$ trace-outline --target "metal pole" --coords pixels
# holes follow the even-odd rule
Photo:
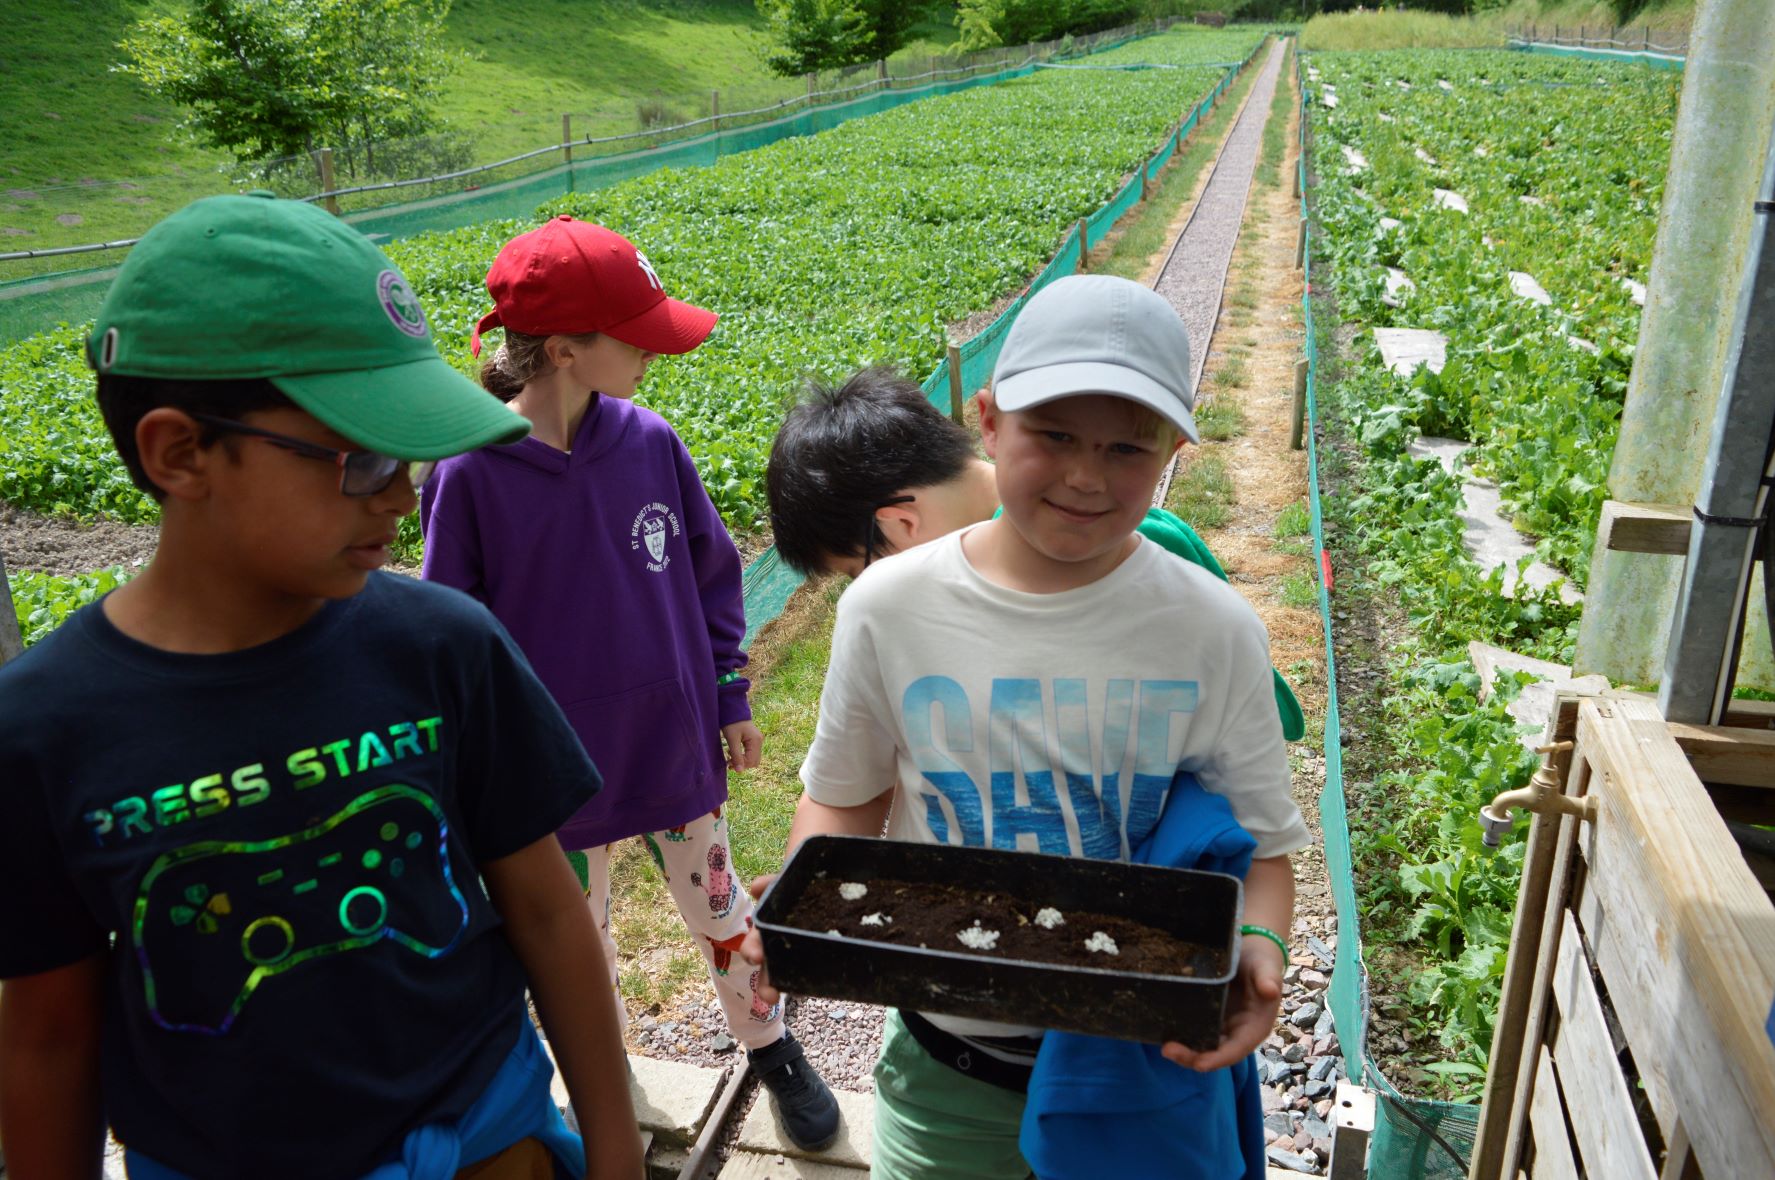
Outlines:
[[[1751,230],[1751,265],[1744,274],[1734,318],[1733,337],[1715,418],[1711,447],[1695,508],[1688,554],[1659,693],[1659,708],[1669,721],[1718,725],[1730,696],[1758,538],[1758,520],[1767,505],[1767,489],[1761,481],[1770,464],[1770,443],[1775,434],[1775,234],[1768,223],[1775,214],[1775,136],[1772,132]]]
[[[1746,46],[1775,44],[1775,7],[1766,0],[1710,0],[1698,6],[1678,111],[1647,296],[1608,486],[1613,499],[1632,504],[1696,503],[1733,339],[1734,317],[1750,255],[1752,201],[1764,173],[1764,154],[1775,126],[1775,55],[1745,52]],[[1573,673],[1601,673],[1617,683],[1650,684],[1662,676],[1683,571],[1681,563],[1666,556],[1611,551],[1599,544],[1593,551]],[[1775,686],[1775,664],[1760,639],[1766,612],[1754,607],[1739,682]]]

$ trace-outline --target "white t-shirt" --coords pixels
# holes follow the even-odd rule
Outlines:
[[[814,742],[800,772],[809,797],[831,806],[858,806],[897,786],[888,834],[890,838],[1126,860],[1156,826],[1174,775],[1190,771],[1204,789],[1222,795],[1257,844],[1255,857],[1273,857],[1303,848],[1312,838],[1290,794],[1290,771],[1275,700],[1266,629],[1250,606],[1227,584],[1146,539],[1109,575],[1081,588],[1049,595],[1013,591],[982,578],[962,553],[964,530],[877,562],[841,598]],[[954,1033],[1005,1033],[1007,1027],[943,1019]]]

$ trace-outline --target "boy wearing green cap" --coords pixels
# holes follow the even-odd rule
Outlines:
[[[596,931],[553,834],[601,785],[581,745],[514,645],[482,607],[458,592],[378,572],[432,460],[525,435],[528,424],[445,365],[405,278],[360,234],[309,205],[250,196],[203,199],[150,230],[119,271],[87,345],[104,417],[133,480],[162,504],[161,542],[148,568],[0,672],[0,1045],[0,1137],[19,1176],[95,1175],[107,1123],[125,1147],[132,1177],[639,1176],[641,1151],[612,1011],[572,1001],[572,982],[606,973]],[[586,1143],[567,1130],[549,1094],[550,1065],[526,1012],[526,981],[549,1031]]]

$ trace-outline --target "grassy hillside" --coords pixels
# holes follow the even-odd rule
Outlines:
[[[1506,30],[1532,25],[1549,30],[1556,24],[1565,32],[1587,27],[1597,35],[1616,24],[1613,5],[1604,0],[1513,0],[1504,8],[1472,17],[1456,17],[1426,11],[1348,12],[1313,17],[1304,28],[1301,41],[1305,50],[1372,50],[1406,48],[1470,48],[1503,46]],[[1693,18],[1696,0],[1653,0],[1625,24],[1634,31],[1648,30],[1653,41],[1687,33]]]
[[[471,160],[487,162],[558,140],[561,113],[573,113],[575,134],[632,130],[640,102],[671,119],[706,114],[711,90],[720,89],[724,110],[785,97],[802,89],[800,81],[775,78],[763,64],[761,23],[751,0],[454,0],[449,26],[452,41],[475,58],[449,81],[441,108],[450,128],[466,137]],[[0,140],[0,252],[135,237],[156,219],[200,195],[232,190],[229,156],[195,146],[178,131],[179,110],[154,99],[132,78],[110,70],[121,55],[114,47],[137,18],[180,8],[178,0],[33,0],[9,5],[5,43],[0,50],[0,109],[7,112],[8,135]],[[937,53],[954,40],[954,28],[939,22],[922,25],[907,54]],[[44,269],[43,265],[0,264],[0,279]]]

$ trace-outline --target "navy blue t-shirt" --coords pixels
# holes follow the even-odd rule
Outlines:
[[[123,636],[94,605],[0,672],[0,978],[36,974],[110,949],[102,1055],[105,1114],[126,1146],[195,1177],[357,1177],[393,1155],[408,1129],[465,1111],[502,1063],[526,1018],[524,975],[482,887],[476,865],[514,853],[555,830],[599,789],[599,778],[577,738],[514,644],[482,606],[454,590],[378,573],[355,598],[333,602],[295,632],[249,651],[205,656],[170,654]]]

